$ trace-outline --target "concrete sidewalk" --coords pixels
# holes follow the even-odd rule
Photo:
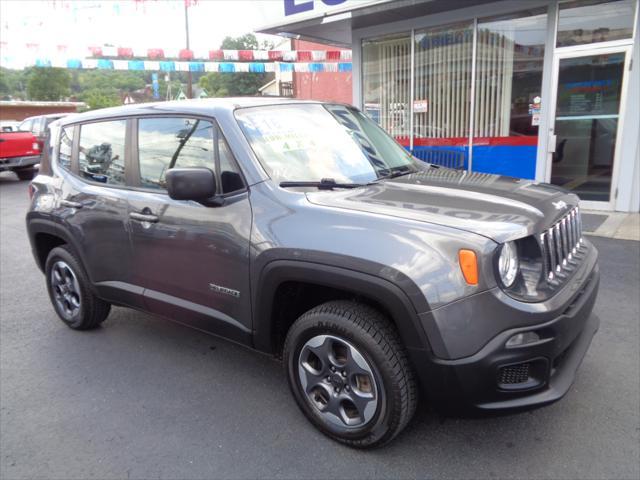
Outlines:
[[[583,213],[584,232],[588,234],[602,237],[619,239],[640,241],[640,214],[636,213],[605,212],[597,211],[585,211]],[[599,217],[607,217],[601,219]]]

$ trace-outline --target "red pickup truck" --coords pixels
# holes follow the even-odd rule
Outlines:
[[[31,180],[37,171],[36,165],[40,163],[41,148],[37,138],[31,132],[18,131],[14,132],[0,132],[0,172],[8,170],[14,171],[20,180]]]

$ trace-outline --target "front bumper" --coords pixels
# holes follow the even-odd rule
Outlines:
[[[0,171],[10,170],[31,167],[35,165],[40,163],[41,158],[38,154],[34,156],[27,156],[6,158],[0,159]]]
[[[599,318],[592,314],[599,286],[599,273],[596,250],[593,246],[582,270],[577,277],[572,278],[564,293],[559,298],[564,300],[560,306],[556,303],[520,305],[520,309],[511,309],[512,321],[517,327],[503,330],[492,338],[478,351],[472,355],[454,359],[437,358],[431,353],[417,370],[423,386],[430,399],[438,405],[457,410],[461,408],[488,411],[525,409],[549,404],[563,397],[573,382],[577,370],[599,326]],[[540,341],[516,347],[506,347],[507,340],[517,333],[532,332],[539,334]],[[479,317],[489,317],[496,315],[496,311],[471,308],[475,315],[467,320],[472,323]],[[477,298],[469,297],[468,301],[473,306],[484,306]],[[499,294],[487,292],[498,299]],[[524,373],[524,378],[513,380]],[[417,352],[411,352],[415,360]]]

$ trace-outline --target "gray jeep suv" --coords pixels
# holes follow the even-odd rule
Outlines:
[[[143,104],[96,111],[62,119],[51,127],[51,148],[31,186],[32,200],[26,221],[34,256],[45,277],[52,304],[60,319],[73,329],[93,329],[106,319],[113,304],[158,314],[282,358],[293,397],[310,422],[330,437],[357,448],[381,445],[395,437],[412,418],[420,391],[431,404],[456,411],[515,411],[551,403],[566,394],[600,321],[591,314],[600,281],[595,247],[582,236],[578,198],[557,187],[518,179],[442,168],[418,161],[357,109],[344,105],[272,99],[246,98]]]

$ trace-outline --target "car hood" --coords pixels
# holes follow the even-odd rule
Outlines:
[[[578,197],[558,187],[515,178],[432,167],[425,170],[393,179],[380,181],[357,189],[310,192],[306,195],[312,204],[404,218],[452,227],[482,235],[500,243],[530,235],[545,230],[579,203]]]

